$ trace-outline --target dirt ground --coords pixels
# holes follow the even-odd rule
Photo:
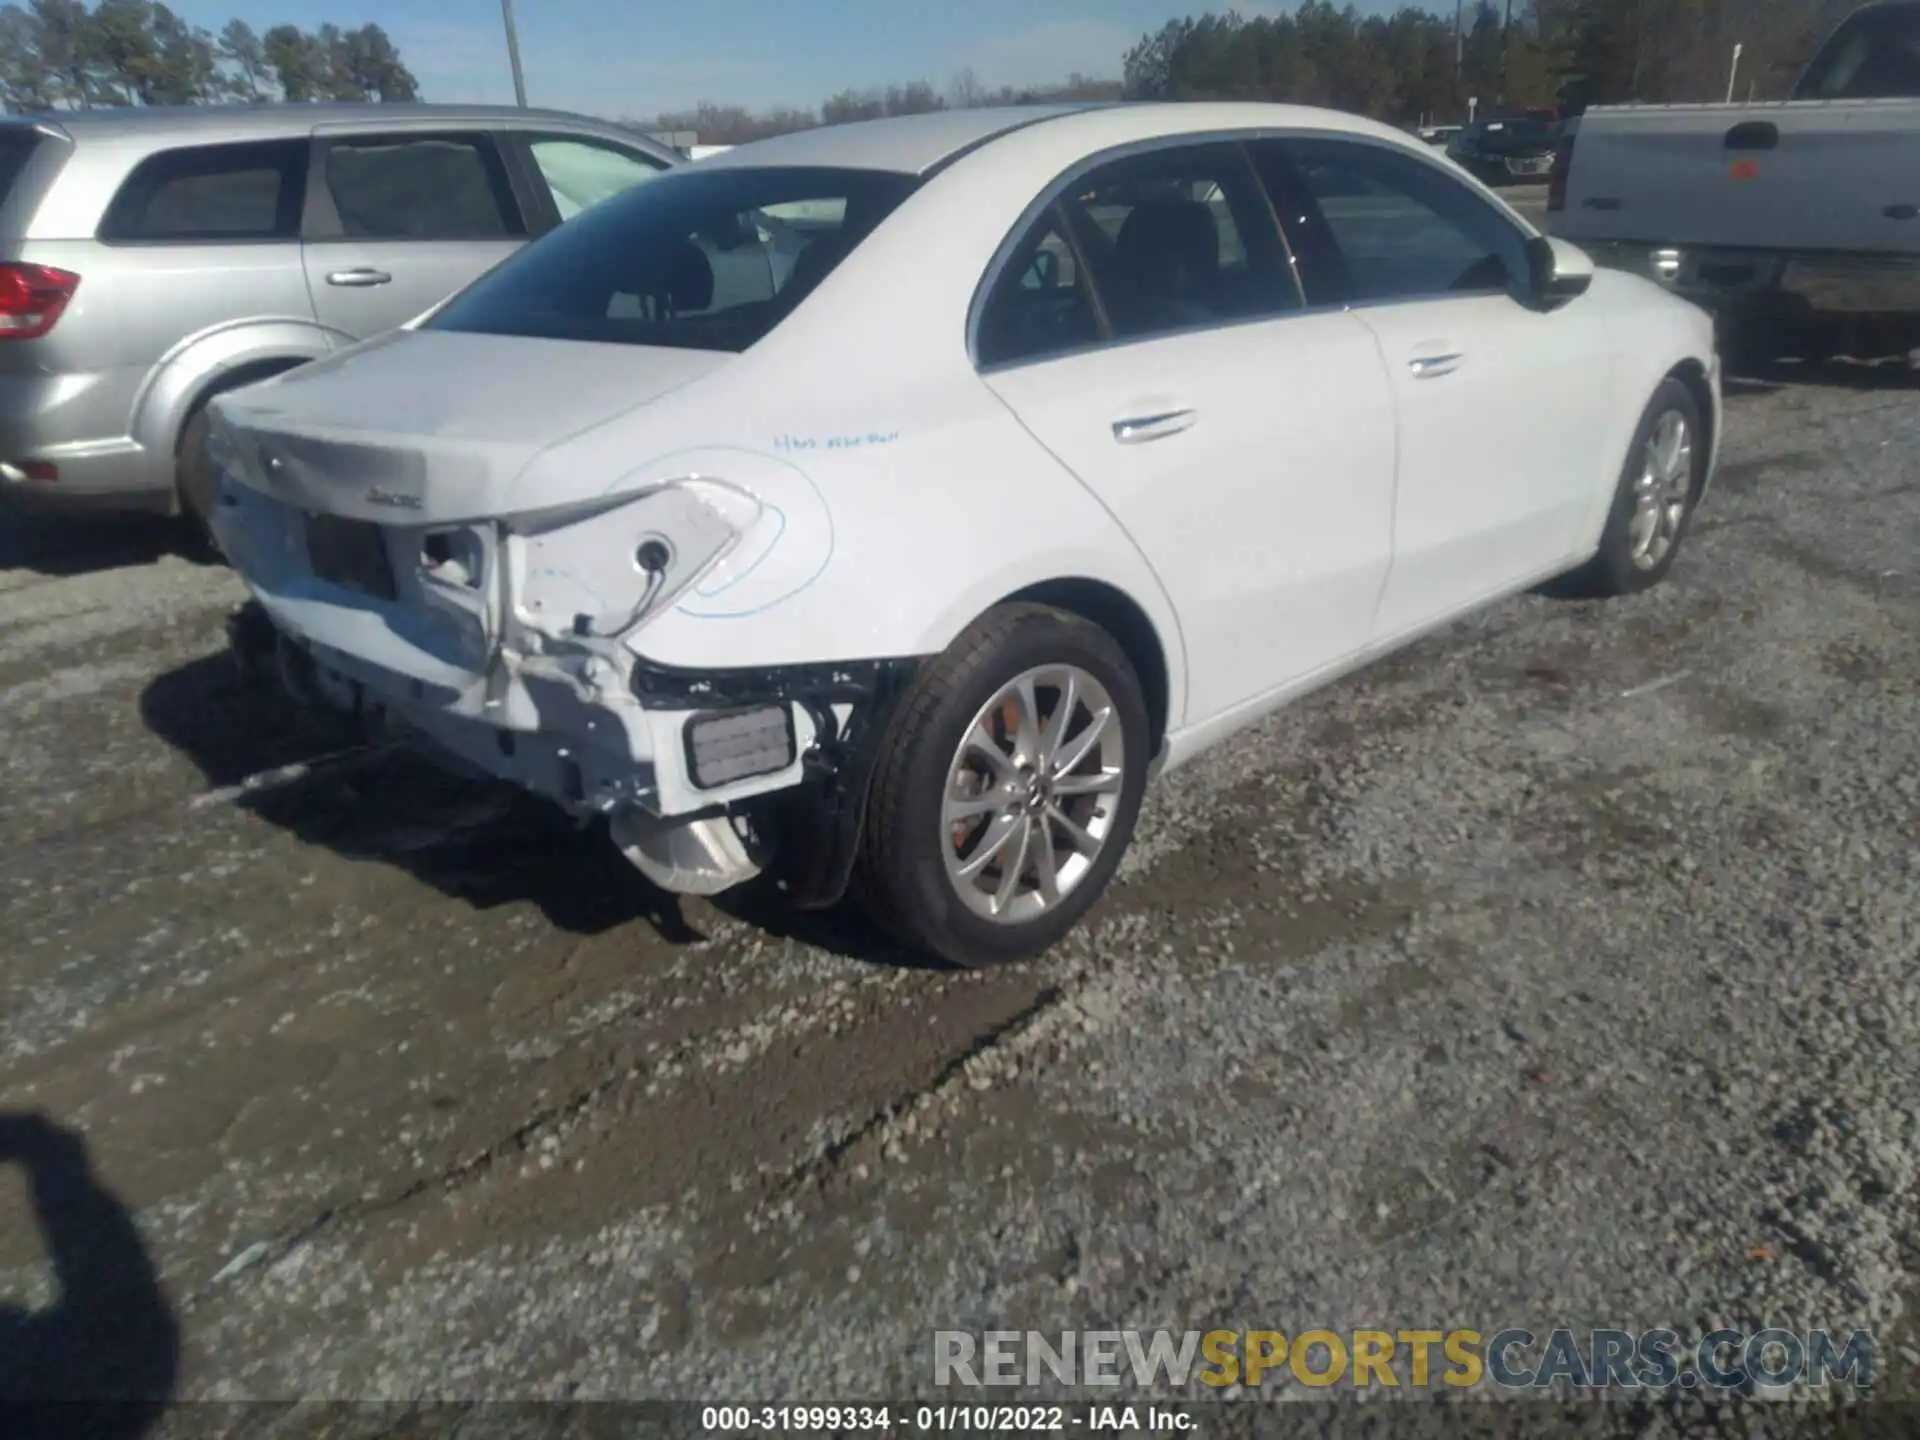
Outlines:
[[[1744,1323],[1874,1327],[1886,1378],[1903,1375],[1920,1177],[1920,851],[1920,386],[1906,375],[1846,369],[1735,394],[1724,472],[1668,585],[1615,605],[1519,598],[1278,716],[1150,796],[1135,856],[1085,932],[1033,966],[960,975],[910,965],[850,916],[798,917],[761,898],[675,903],[537,803],[445,778],[400,754],[353,752],[227,668],[220,623],[241,592],[230,574],[177,559],[142,530],[0,517],[0,1294],[38,1374],[193,1397],[869,1397],[925,1391],[933,1326],[1249,1326]]]

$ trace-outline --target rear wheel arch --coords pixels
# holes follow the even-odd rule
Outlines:
[[[1157,753],[1171,725],[1173,712],[1172,678],[1166,646],[1149,614],[1125,592],[1106,582],[1083,577],[1066,577],[1033,584],[1003,598],[1000,604],[1036,603],[1074,614],[1100,627],[1119,645],[1137,675],[1148,709],[1150,753]]]
[[[193,549],[210,557],[217,549],[207,525],[215,497],[216,483],[204,463],[203,444],[204,421],[209,403],[220,395],[308,363],[305,357],[270,357],[246,362],[220,371],[206,378],[181,410],[172,444],[174,505],[195,533]]]
[[[182,409],[175,429],[174,444],[176,454],[190,427],[215,397],[228,392],[301,366],[318,357],[308,356],[279,356],[250,361],[215,373],[206,378]]]
[[[152,366],[133,404],[129,433],[153,460],[156,485],[165,477],[164,465],[174,458],[184,431],[209,398],[235,386],[326,357],[332,351],[327,334],[309,322],[286,320],[237,323],[183,340]]]

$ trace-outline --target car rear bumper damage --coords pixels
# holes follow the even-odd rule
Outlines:
[[[690,513],[634,497],[568,524],[523,530],[519,519],[443,526],[382,525],[317,514],[230,479],[223,484],[213,528],[259,606],[229,632],[244,661],[268,659],[301,703],[342,714],[443,764],[513,783],[586,820],[605,818],[614,842],[647,877],[671,892],[711,894],[775,869],[799,906],[831,905],[844,892],[858,841],[873,753],[916,660],[876,659],[790,667],[693,671],[654,665],[636,650],[633,637],[699,573],[696,538],[684,525],[660,544],[687,568],[664,585],[634,565],[634,535],[670,531]],[[568,557],[594,535],[621,554],[634,595]]]

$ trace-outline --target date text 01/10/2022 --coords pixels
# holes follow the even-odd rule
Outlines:
[[[814,1430],[838,1433],[865,1430],[904,1430],[925,1433],[972,1433],[980,1430],[1054,1432],[1082,1429],[1108,1433],[1135,1430],[1164,1433],[1192,1431],[1196,1417],[1185,1409],[1127,1405],[1064,1406],[1060,1405],[790,1405],[771,1406],[703,1406],[700,1428],[711,1433],[785,1432]]]

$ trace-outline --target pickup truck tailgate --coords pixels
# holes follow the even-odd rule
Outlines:
[[[1574,241],[1617,241],[1686,247],[1763,247],[1770,250],[1875,253],[1920,253],[1920,100],[1788,102],[1756,106],[1634,106],[1594,108],[1582,116],[1570,166],[1564,211],[1555,216],[1554,232]]]

